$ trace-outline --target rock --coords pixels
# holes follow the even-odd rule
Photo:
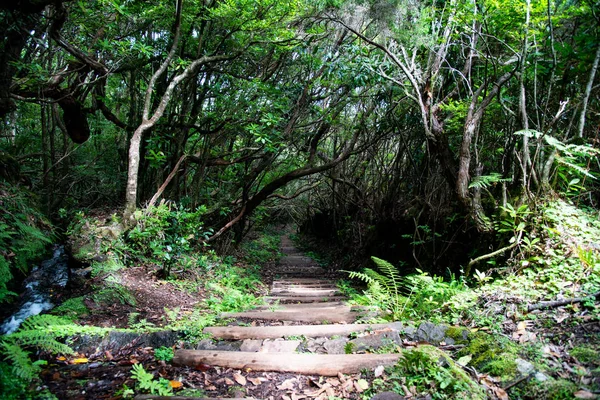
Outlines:
[[[296,351],[301,342],[300,340],[275,340],[273,341],[269,340],[265,340],[262,345],[260,351],[268,353],[292,353]]]
[[[401,330],[406,337],[410,340],[415,340],[416,328],[412,326],[406,326]]]
[[[196,346],[196,350],[207,350],[228,351],[237,351],[241,349],[241,346],[239,342],[215,341],[211,339],[204,339],[200,341]]]
[[[527,361],[520,358],[516,358],[515,360],[517,368],[517,369],[521,375],[527,375],[533,372],[535,368],[533,364]]]
[[[405,398],[393,392],[381,392],[372,397],[371,400],[404,400]]]
[[[326,341],[323,346],[327,353],[328,354],[345,354],[345,347],[347,342],[348,344],[348,339],[344,338],[340,338],[338,339],[334,339]]]
[[[454,339],[450,337],[445,337],[443,341],[447,344],[445,345],[454,345],[456,343]]]
[[[535,379],[539,382],[544,382],[548,380],[549,378],[548,376],[540,372],[536,372],[534,376]]]
[[[401,345],[402,341],[399,335],[399,332],[394,330],[387,331],[382,331],[372,334],[349,341],[354,345],[353,349],[355,352],[359,352],[364,351],[368,349],[377,349],[384,346],[392,344]]]
[[[261,340],[245,339],[242,344],[240,348],[240,351],[245,352],[257,352],[261,349],[262,343],[264,341]]]
[[[448,327],[444,325],[437,325],[430,322],[423,322],[416,331],[414,335],[414,340],[425,341],[434,344],[438,344],[444,340],[446,331],[447,331]]]

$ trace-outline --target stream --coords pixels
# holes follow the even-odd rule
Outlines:
[[[65,251],[64,246],[58,244],[54,249],[53,257],[42,262],[34,268],[24,282],[24,290],[20,297],[20,306],[17,311],[0,325],[0,333],[5,334],[10,334],[16,331],[24,320],[30,316],[39,314],[44,311],[51,310],[54,306],[50,300],[53,289],[59,287],[65,287],[69,279],[69,258]]]

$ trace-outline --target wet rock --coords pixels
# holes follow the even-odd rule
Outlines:
[[[179,341],[180,337],[178,332],[168,330],[149,333],[123,332],[123,331],[110,331],[107,335],[78,335],[70,338],[69,341],[71,346],[75,351],[86,354],[93,354],[99,352],[108,351],[115,352],[127,346],[140,347],[170,347],[174,345]]]
[[[350,341],[353,345],[353,350],[356,352],[361,352],[370,349],[374,350],[384,346],[392,344],[401,345],[402,341],[399,335],[399,332],[395,330],[390,330],[388,331],[383,331],[377,332],[373,334],[358,338]]]
[[[404,400],[405,398],[393,392],[383,392],[377,394],[370,399],[372,400]]]
[[[443,342],[447,345],[454,345],[456,343],[454,339],[450,337],[445,337],[447,338],[444,338]]]
[[[328,354],[345,354],[345,347],[348,342],[348,339],[344,338],[338,338],[340,339],[335,339],[329,340],[323,344],[323,347],[327,353]]]

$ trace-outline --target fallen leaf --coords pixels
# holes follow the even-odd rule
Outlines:
[[[517,331],[525,331],[527,327],[527,323],[526,321],[522,321],[518,323],[517,327]]]
[[[228,378],[224,378],[224,382],[228,385],[230,386],[234,385],[234,381],[232,381],[232,380]]]
[[[263,382],[258,378],[249,378],[251,377],[247,378],[247,380],[251,382],[253,385],[258,386]]]
[[[363,391],[368,389],[369,387],[369,383],[367,381],[363,379],[359,379],[356,383]]]
[[[384,370],[384,366],[383,366],[379,365],[381,366],[376,367],[374,371],[374,375],[375,377],[379,377],[383,374]]]
[[[194,369],[204,372],[209,370],[211,367],[212,366],[205,364],[201,363],[194,365]]]
[[[76,358],[72,360],[73,365],[74,364],[81,364],[88,363],[89,360],[86,358]]]
[[[575,398],[586,399],[595,399],[597,398],[596,395],[588,391],[584,390],[580,390],[574,393]]]
[[[294,389],[294,381],[296,380],[295,378],[291,378],[286,380],[276,387],[280,390],[290,390]]]
[[[243,386],[245,386],[247,382],[246,378],[240,374],[238,373],[234,373],[232,376],[235,381],[239,384]]]
[[[468,355],[461,357],[456,361],[459,365],[463,366],[467,366],[472,359],[472,355]]]
[[[301,400],[306,398],[306,396],[300,394],[292,393],[291,398],[291,400]]]
[[[213,385],[205,387],[205,390],[210,391],[215,391],[218,389]]]
[[[170,386],[174,389],[179,389],[183,387],[183,386],[182,382],[174,380],[170,380],[169,382]]]
[[[60,356],[55,359],[58,361],[66,361],[66,357],[62,356]]]
[[[285,395],[282,395],[282,399],[285,400],[292,400],[289,396]]]

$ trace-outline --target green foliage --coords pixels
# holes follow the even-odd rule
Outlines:
[[[156,348],[154,352],[154,355],[157,360],[162,360],[166,362],[171,362],[174,356],[174,352],[172,348],[163,346],[163,347]]]
[[[57,315],[67,318],[75,322],[79,317],[89,315],[89,310],[84,302],[84,296],[69,299],[65,301],[59,306],[53,309],[50,313]]]
[[[154,379],[154,375],[146,371],[141,363],[132,366],[131,378],[136,381],[137,381],[136,386],[140,391],[161,396],[170,396],[173,394],[173,390],[168,380],[161,378],[157,380]]]
[[[574,357],[579,361],[586,364],[600,364],[600,352],[596,349],[595,349],[590,346],[583,345],[579,345],[570,350],[569,353],[572,357]]]
[[[350,278],[362,280],[368,287],[363,297],[358,296],[353,299],[362,304],[376,306],[391,319],[396,320],[416,318],[421,319],[435,319],[440,317],[436,311],[450,298],[460,292],[467,289],[463,282],[452,278],[449,282],[445,282],[442,277],[431,276],[425,272],[418,270],[419,274],[410,275],[401,277],[395,266],[385,261],[372,256],[381,273],[366,267],[362,272],[349,271]]]
[[[503,381],[507,381],[516,377],[518,373],[515,360],[518,356],[518,349],[517,345],[508,339],[502,336],[492,335],[481,332],[477,332],[471,335],[468,346],[458,352],[457,356],[465,356],[470,355],[472,358],[469,364],[473,366],[478,370],[489,373],[490,375],[500,377]]]
[[[0,257],[0,303],[8,301],[10,296],[14,295],[7,287],[10,283],[15,273],[26,274],[29,270],[32,262],[38,260],[44,253],[46,248],[54,239],[53,228],[47,220],[38,209],[34,195],[21,187],[11,185],[5,182],[0,182],[0,207],[3,211],[0,215],[0,247],[3,251]]]
[[[202,239],[206,239],[212,233],[212,229],[204,230],[201,218],[206,211],[206,207],[202,206],[190,211],[182,206],[177,207],[170,202],[163,202],[157,206],[148,208],[144,211],[139,210],[135,212],[136,225],[128,234],[129,249],[133,258],[145,260],[160,266],[161,273],[166,277],[170,275],[171,268],[178,262],[183,254],[189,251],[198,249]]]
[[[386,369],[388,375],[386,379],[374,379],[373,388],[366,393],[370,396],[378,391],[391,390],[403,395],[410,395],[410,393],[405,393],[403,387],[413,387],[421,396],[436,399],[482,399],[487,398],[482,390],[458,367],[442,352],[431,346],[421,346],[416,349],[403,351],[398,363],[394,366]]]
[[[92,295],[92,299],[97,303],[105,305],[111,305],[117,303],[124,305],[136,306],[137,302],[131,291],[121,284],[115,281],[106,281],[106,285]]]

